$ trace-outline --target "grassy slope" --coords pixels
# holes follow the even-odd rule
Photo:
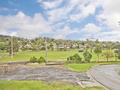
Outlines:
[[[77,86],[70,85],[72,84],[67,84],[62,82],[50,83],[52,84],[48,83],[50,84],[44,82],[38,81],[0,81],[0,90],[106,90],[103,88],[99,87],[85,88],[80,88],[82,87],[75,85]]]

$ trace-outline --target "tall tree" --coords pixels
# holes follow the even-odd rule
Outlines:
[[[102,49],[100,44],[96,44],[94,51],[94,54],[95,52],[98,58],[98,61],[99,63],[100,55],[102,53]]]

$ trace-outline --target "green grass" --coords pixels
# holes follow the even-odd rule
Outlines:
[[[14,56],[12,59],[8,54],[9,53],[0,53],[0,62],[16,61],[26,61],[30,59],[30,57],[34,56],[38,58],[41,56],[45,57],[45,51],[26,51],[22,52],[19,52],[15,55]],[[48,60],[56,61],[60,60],[65,61],[67,57],[68,57],[77,53],[79,53],[80,56],[82,57],[82,61],[84,59],[83,54],[81,51],[80,53],[77,51],[79,50],[73,49],[72,50],[64,51],[48,51]],[[92,60],[90,61],[97,61],[97,56],[93,51],[92,56]],[[101,61],[106,61],[106,58],[101,55],[100,58]],[[114,58],[109,59],[115,61]]]
[[[4,52],[4,56],[2,52],[0,55],[3,57],[0,58],[0,62],[15,61],[25,61],[30,59],[30,57],[34,56],[38,58],[41,56],[45,57],[43,56],[45,56],[45,51],[25,51],[23,52],[19,52],[12,58],[5,53]],[[61,60],[66,60],[67,57],[76,53],[77,53],[77,50],[70,50],[68,51],[48,51],[48,60],[56,60],[54,61]]]
[[[72,64],[67,64],[64,66],[73,71],[82,72],[86,72],[87,71],[93,67],[97,65],[106,65],[115,64],[119,64],[120,66],[120,61],[111,61],[107,62],[104,61],[100,62],[95,62],[87,63],[75,64],[76,63]]]
[[[85,63],[81,64],[67,64],[65,65],[68,69],[79,72],[84,72],[88,70],[94,66],[98,64],[96,63]]]
[[[0,81],[0,90],[105,90],[105,89],[101,87],[98,87],[84,88],[79,87],[81,86],[73,85],[61,82],[48,83],[40,81]]]

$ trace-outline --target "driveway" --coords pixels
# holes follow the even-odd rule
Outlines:
[[[120,90],[120,75],[118,75],[116,71],[119,70],[120,70],[120,65],[100,65],[102,66],[97,66],[91,69],[89,72],[93,78],[103,85],[104,86],[110,90]]]

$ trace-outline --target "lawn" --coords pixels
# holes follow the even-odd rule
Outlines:
[[[97,87],[85,88],[81,88],[81,87],[77,85],[73,85],[62,82],[47,83],[46,82],[38,81],[0,81],[0,90],[105,90],[105,89],[101,87]]]
[[[88,70],[94,66],[98,64],[96,63],[85,63],[81,64],[67,64],[65,65],[68,69],[79,72],[84,72]]]
[[[45,51],[22,51],[24,52],[19,52],[15,55],[14,56],[12,59],[8,54],[9,53],[0,53],[0,62],[16,61],[27,61],[31,58],[30,57],[34,56],[38,58],[41,56],[45,57]],[[50,60],[55,61],[59,61],[59,60],[61,61],[65,61],[67,57],[68,57],[77,53],[80,53],[78,54],[82,57],[82,61],[84,58],[83,57],[83,53],[82,52],[78,52],[78,50],[74,49],[66,51],[48,51],[48,60],[52,61]],[[93,51],[92,56],[93,56],[91,61],[97,61],[97,56]],[[100,60],[104,61],[107,59],[105,58],[101,55],[100,58]],[[114,58],[113,58],[109,60],[114,60]]]
[[[38,58],[41,56],[45,57],[45,51],[25,51],[23,52],[19,52],[12,58],[5,53],[4,54],[2,53],[0,54],[2,57],[0,59],[1,62],[14,61],[25,61],[30,59],[30,57],[34,56]],[[78,53],[78,51],[76,50],[71,50],[67,51],[48,51],[48,60],[51,60],[49,61],[53,60],[57,61],[58,60],[66,60],[67,57],[76,53]]]
[[[120,66],[120,61],[111,61],[107,62],[103,61],[101,62],[97,62],[87,63],[75,64],[76,63],[72,64],[67,64],[64,66],[73,71],[81,72],[85,72],[89,70],[91,68],[97,65],[102,65],[115,64],[119,64]],[[119,71],[119,73],[120,73],[120,72]]]

